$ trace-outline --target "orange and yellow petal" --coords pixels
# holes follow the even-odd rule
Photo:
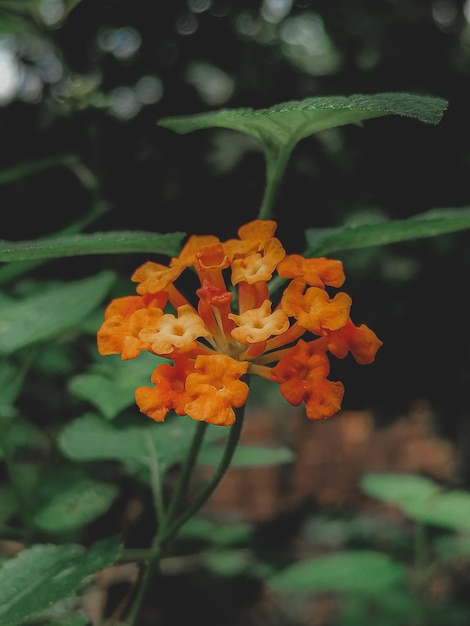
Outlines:
[[[208,422],[215,425],[230,426],[235,420],[235,414],[232,407],[241,407],[247,400],[249,388],[247,384],[240,379],[247,371],[249,366],[248,362],[241,362],[222,354],[215,354],[208,356],[197,356],[195,363],[194,372],[188,375],[186,382],[186,390],[193,399],[185,405],[186,413],[195,420]]]
[[[141,387],[137,388],[135,394],[136,402],[139,407],[140,411],[156,421],[160,422],[164,420],[168,412],[172,409],[179,415],[186,415],[185,406],[191,397],[185,392],[185,382],[189,373],[193,371],[193,366],[191,361],[183,357],[174,358],[174,365],[164,363],[158,366],[154,371],[151,379],[156,387]]]
[[[327,377],[329,373],[329,363],[328,358],[324,352],[318,349],[315,342],[308,343],[300,339],[297,344],[287,353],[271,371],[271,379],[280,384],[280,392],[287,401],[294,406],[298,406],[304,401],[307,415],[310,419],[319,420],[332,416],[340,410],[344,391],[343,383],[330,381]]]
[[[267,244],[264,253],[255,252],[242,258],[235,259],[232,263],[232,284],[236,285],[242,281],[252,284],[263,281],[269,281],[272,277],[274,271],[280,260],[284,258],[285,252],[279,240],[272,238]]]
[[[210,235],[192,235],[184,245],[179,255],[171,260],[170,267],[176,267],[176,266],[182,270],[188,267],[196,265],[197,260],[197,256],[203,248],[211,246],[220,242],[218,237]]]
[[[263,250],[266,244],[273,236],[277,228],[277,224],[272,220],[254,220],[241,226],[238,230],[239,239],[229,239],[224,244],[225,249],[231,258],[238,256],[244,256],[250,253]]]
[[[295,317],[301,326],[318,335],[322,335],[325,331],[336,330],[345,326],[349,317],[352,302],[350,296],[343,292],[336,294],[332,299],[324,289],[310,286],[303,294],[302,283],[295,279],[285,290],[281,301],[281,305],[288,315]]]
[[[162,310],[157,308],[152,309],[140,308],[135,310],[127,317],[117,314],[105,320],[98,331],[97,336],[97,345],[99,353],[103,355],[110,354],[121,354],[121,358],[124,360],[132,359],[138,356],[142,350],[148,350],[148,345],[139,335],[143,329],[156,324],[158,320],[163,314]]]
[[[240,315],[230,314],[228,317],[236,323],[237,327],[231,331],[231,335],[242,344],[255,343],[267,340],[269,337],[282,334],[289,328],[289,319],[285,312],[280,309],[271,314],[271,301],[265,300],[261,307],[246,311]]]
[[[357,328],[349,318],[346,325],[340,329],[327,335],[327,343],[329,351],[338,358],[344,358],[350,351],[358,364],[370,364],[375,360],[376,354],[383,343],[371,329],[363,324]]]
[[[138,283],[136,290],[140,295],[149,294],[155,294],[165,290],[172,282],[178,278],[181,273],[182,269],[176,268],[172,268],[154,262],[148,261],[135,270],[131,277],[131,281]]]
[[[196,339],[198,338],[208,336],[209,332],[198,314],[188,305],[184,305],[178,308],[177,316],[169,313],[162,315],[153,326],[149,326],[140,331],[139,338],[148,345],[150,350],[156,354],[165,355],[171,354],[175,348],[182,352],[188,352],[197,348]]]
[[[277,271],[280,276],[289,279],[300,279],[310,286],[323,287],[326,285],[334,287],[341,287],[345,281],[345,277],[341,261],[329,259],[323,257],[306,259],[300,255],[296,254],[292,254],[285,257],[277,266]]]

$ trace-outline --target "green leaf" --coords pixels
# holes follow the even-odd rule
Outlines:
[[[470,494],[460,490],[444,490],[432,481],[424,477],[404,474],[390,474],[370,473],[363,477],[360,484],[362,489],[367,495],[397,505],[406,516],[422,523],[452,530],[470,530]]]
[[[162,473],[172,465],[182,461],[186,456],[189,444],[193,436],[197,423],[189,418],[172,416],[168,417],[164,423],[155,423],[145,416],[141,417],[142,425],[117,425],[115,421],[110,423],[96,415],[89,413],[75,420],[66,426],[59,435],[58,444],[65,456],[75,461],[111,460],[137,463],[146,467],[151,465],[151,457],[149,453],[148,438],[150,437],[156,452],[159,469]],[[222,436],[220,428],[209,426],[205,436],[205,445]]]
[[[121,556],[122,548],[120,541],[114,537],[98,542],[86,549],[78,545],[37,545],[25,550],[15,557],[4,563],[0,569],[0,623],[4,626],[21,626],[25,620],[69,596],[79,589],[88,577],[100,569],[110,566]]]
[[[69,236],[58,236],[51,239],[41,239],[30,241],[11,242],[5,241],[0,242],[0,261],[22,261],[58,258],[86,255],[128,253],[149,253],[175,256],[179,253],[185,233],[179,232],[163,234],[135,231],[124,231],[116,232],[95,233],[86,235],[80,234]]]
[[[432,525],[450,530],[470,530],[470,494],[464,491],[458,490],[452,491],[442,491],[425,502],[414,504],[408,507],[408,513],[410,516],[424,524]]]
[[[448,103],[440,98],[403,93],[379,93],[342,96],[317,97],[282,103],[266,109],[255,110],[251,108],[227,109],[196,115],[160,119],[158,124],[181,134],[203,129],[218,127],[243,132],[256,139],[262,148],[266,164],[266,183],[263,200],[258,215],[261,220],[271,218],[275,197],[291,154],[298,142],[307,137],[320,131],[349,124],[360,124],[365,120],[392,114],[416,119],[429,124],[436,124],[440,121]]]
[[[9,168],[0,170],[0,185],[11,184],[23,179],[28,176],[36,174],[50,168],[66,164],[72,158],[68,155],[59,155],[61,156],[24,162]]]
[[[218,548],[207,551],[203,556],[203,561],[204,567],[208,569],[214,575],[220,578],[232,578],[241,575],[249,570],[253,560],[253,556],[245,550],[223,549]]]
[[[225,547],[245,545],[251,541],[253,537],[253,528],[251,524],[245,523],[236,523],[232,522],[227,525],[220,525],[220,523],[201,517],[193,517],[181,527],[178,536],[181,539],[195,541],[200,541],[214,546]]]
[[[69,391],[81,399],[89,402],[101,412],[108,419],[114,418],[124,409],[135,404],[135,389],[139,386],[150,384],[150,376],[152,372],[158,365],[167,360],[157,356],[143,352],[135,359],[123,362],[119,355],[110,355],[92,367],[90,373],[83,374],[76,376],[70,380]]]
[[[18,510],[18,504],[17,497],[11,488],[2,486],[0,489],[0,524],[3,524],[8,521],[11,516],[15,514]]]
[[[158,124],[181,134],[185,134],[196,130],[214,127],[222,127],[247,133],[257,139],[267,152],[287,146],[293,147],[300,140],[319,131],[348,124],[357,124],[367,119],[393,114],[410,117],[429,124],[438,124],[447,106],[447,102],[440,98],[402,93],[380,93],[345,96],[313,97],[302,100],[285,102],[266,109],[255,110],[251,108],[228,109],[197,115],[161,119]]]
[[[414,503],[427,501],[438,493],[440,488],[436,483],[424,477],[415,475],[392,473],[367,473],[362,478],[360,482],[360,487],[364,493],[371,497],[396,505],[405,510],[413,506]]]
[[[118,494],[118,490],[114,485],[90,479],[82,479],[71,484],[65,485],[59,490],[41,507],[34,513],[34,522],[37,528],[50,534],[75,530],[83,527],[107,511]]]
[[[356,226],[345,226],[335,229],[318,229],[306,231],[307,247],[306,256],[321,256],[344,250],[363,248],[374,246],[379,246],[418,238],[433,237],[470,228],[470,207],[446,208],[436,209],[405,219],[370,223]]]
[[[438,556],[441,561],[447,561],[455,559],[460,559],[470,560],[470,537],[467,533],[463,535],[447,535],[437,538],[433,543],[433,547]]]
[[[231,467],[239,467],[237,468],[267,466],[290,463],[294,461],[295,457],[293,451],[286,447],[281,447],[271,448],[252,445],[238,445],[236,449],[231,463]],[[200,454],[198,458],[198,463],[202,465],[207,465],[216,466],[219,462],[223,453],[224,448],[221,446],[212,446],[204,449]]]
[[[7,447],[11,455],[20,452],[24,454],[26,451],[33,452],[32,456],[36,456],[34,453],[39,453],[41,455],[48,451],[50,443],[49,439],[41,429],[37,425],[30,421],[13,414],[13,419],[9,419],[8,422],[0,421],[1,434],[0,453],[0,459],[2,456],[2,449]]]
[[[103,272],[95,276],[63,284],[59,287],[55,285],[24,299],[3,306],[0,311],[0,353],[10,354],[20,349],[40,341],[45,341],[75,326],[88,316],[101,301],[109,290],[115,279],[114,273],[108,272]]]
[[[5,359],[0,359],[0,406],[13,406],[22,389],[25,372],[24,368],[16,366]]]
[[[406,571],[403,565],[395,561],[386,555],[378,552],[365,550],[354,550],[346,552],[333,554],[316,558],[303,562],[294,563],[268,579],[268,585],[277,590],[288,592],[321,592],[325,591],[371,595],[385,592],[393,585],[401,585],[406,583]]]

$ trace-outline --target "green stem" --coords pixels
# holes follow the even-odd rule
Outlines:
[[[207,426],[205,422],[199,423],[194,435],[192,443],[184,464],[177,486],[164,519],[156,534],[149,552],[143,575],[132,607],[126,622],[127,626],[136,626],[143,607],[143,603],[153,575],[163,554],[167,548],[169,543],[176,535],[181,526],[189,519],[203,506],[222,479],[229,467],[239,440],[244,418],[244,407],[235,410],[236,420],[230,431],[223,455],[211,479],[199,495],[185,511],[176,517],[189,482],[191,474],[194,468]]]
[[[173,492],[166,517],[168,524],[177,515],[188,486],[189,481],[196,462],[198,453],[208,426],[207,422],[198,422],[188,454],[186,457],[178,483],[174,492]]]
[[[163,493],[161,478],[157,456],[154,443],[152,438],[148,431],[145,432],[145,442],[149,453],[150,475],[154,506],[157,518],[158,527],[163,523],[165,513]]]
[[[263,198],[259,212],[258,219],[272,219],[274,208],[274,202],[284,175],[285,170],[294,145],[287,144],[281,147],[266,145],[264,147],[264,151],[266,162],[266,183]]]
[[[151,473],[153,492],[158,524],[158,529],[147,556],[143,574],[130,612],[127,621],[128,626],[135,626],[140,615],[146,593],[164,550],[164,541],[162,537],[167,524],[171,523],[172,519],[176,514],[186,491],[192,471],[207,428],[207,422],[200,422],[197,426],[176,487],[169,505],[168,511],[164,515],[163,497],[155,452],[152,441],[148,442],[151,462]]]
[[[145,597],[149,586],[162,554],[162,545],[159,538],[159,534],[157,533],[152,544],[149,556],[144,566],[144,570],[133,604],[126,621],[127,626],[136,626],[142,610]]]
[[[185,511],[172,523],[167,526],[166,530],[162,534],[162,540],[165,542],[175,535],[181,526],[189,519],[205,504],[216,488],[222,479],[230,465],[239,440],[243,424],[245,406],[235,410],[236,418],[235,422],[231,428],[230,432],[223,455],[210,481],[199,495]]]

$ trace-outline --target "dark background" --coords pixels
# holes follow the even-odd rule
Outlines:
[[[0,106],[0,172],[25,163],[57,158],[56,165],[0,186],[0,237],[9,240],[33,239],[56,231],[82,217],[101,201],[109,209],[84,232],[137,229],[164,233],[176,231],[233,237],[241,224],[256,217],[264,186],[264,163],[258,147],[239,133],[207,129],[183,137],[156,125],[159,118],[231,107],[267,107],[284,101],[315,96],[402,91],[446,98],[450,104],[440,125],[433,127],[408,118],[386,117],[326,132],[302,141],[293,153],[276,206],[277,233],[288,252],[303,252],[305,229],[362,221],[403,218],[434,208],[469,205],[470,4],[455,0],[318,0],[283,1],[177,0],[83,0],[75,5],[64,2],[62,17],[45,12],[55,4],[43,2],[41,14],[18,11],[13,15],[1,8],[2,47],[12,51],[23,80]],[[437,428],[445,436],[464,438],[469,410],[469,339],[467,299],[470,258],[468,232],[343,254],[347,279],[345,288],[353,299],[352,320],[372,326],[384,343],[375,364],[363,369],[348,359],[333,366],[332,379],[341,378],[346,385],[345,408],[373,410],[379,422],[391,420],[419,400],[429,401],[435,412]],[[50,261],[35,271],[38,278],[77,278],[106,267],[116,270],[124,279],[144,259],[138,255],[112,255]],[[75,155],[93,180],[80,180],[66,163],[64,155]]]

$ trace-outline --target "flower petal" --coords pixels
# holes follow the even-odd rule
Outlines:
[[[348,323],[343,328],[328,334],[328,350],[338,358],[344,358],[350,350],[357,363],[362,364],[369,364],[373,362],[377,352],[383,343],[376,335],[373,331],[364,324],[357,328],[349,318]]]
[[[141,387],[137,388],[135,394],[136,402],[139,407],[140,411],[156,421],[160,422],[164,420],[168,412],[172,409],[179,415],[186,415],[185,404],[190,400],[190,396],[185,392],[185,382],[189,373],[193,371],[193,366],[190,360],[179,355],[174,361],[174,366],[164,363],[158,366],[154,371],[151,379],[156,387]]]
[[[298,406],[304,401],[307,415],[310,419],[319,420],[332,416],[340,410],[344,391],[342,383],[329,381],[327,377],[329,373],[329,361],[325,353],[317,348],[316,342],[307,343],[301,339],[279,362],[271,371],[271,379],[280,384],[280,391],[284,398],[294,406]]]
[[[296,254],[292,254],[285,257],[279,264],[277,268],[279,275],[285,278],[292,279],[298,278],[301,279],[310,286],[323,287],[326,285],[334,287],[341,287],[345,279],[343,268],[341,261],[329,259],[323,257],[306,259],[300,255]]]
[[[285,332],[289,327],[289,320],[285,312],[280,309],[271,314],[271,301],[265,300],[261,307],[246,311],[240,315],[230,314],[228,317],[237,323],[237,328],[232,330],[231,335],[238,341],[243,344],[260,342],[265,340],[274,335],[279,335]]]
[[[313,287],[308,288],[303,295],[302,290],[302,283],[298,280],[293,280],[285,290],[281,301],[281,305],[288,315],[296,318],[299,324],[317,335],[321,335],[330,330],[337,330],[345,325],[348,319],[352,302],[350,296],[343,292],[336,294],[332,299],[324,289]]]
[[[195,340],[199,337],[209,336],[209,332],[198,314],[188,305],[184,305],[178,308],[178,316],[171,314],[164,314],[158,319],[154,325],[143,329],[139,334],[139,338],[148,345],[151,350],[156,354],[165,355],[171,354],[175,348],[182,352],[188,352],[198,347]]]
[[[240,362],[221,354],[216,354],[209,356],[197,356],[195,363],[195,371],[188,375],[186,382],[186,391],[194,398],[185,405],[186,413],[196,420],[208,422],[217,425],[230,426],[235,420],[235,414],[232,407],[239,407],[246,403],[249,389],[246,383],[239,379],[247,372],[249,362]]]

